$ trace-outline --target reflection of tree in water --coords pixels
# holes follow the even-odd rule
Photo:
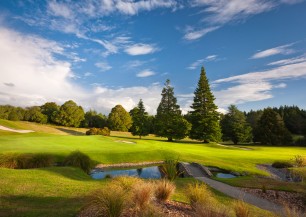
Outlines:
[[[142,172],[142,169],[144,168],[138,168],[137,171],[138,176],[140,177]]]

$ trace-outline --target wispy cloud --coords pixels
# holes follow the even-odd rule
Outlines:
[[[188,66],[187,69],[192,70],[199,68],[201,64],[205,63],[203,62],[208,62],[217,60],[217,57],[219,56],[215,55],[210,55],[206,57],[207,58],[197,60]]]
[[[214,26],[216,27],[211,27],[205,28],[198,30],[196,30],[188,28],[188,29],[185,34],[184,37],[184,39],[191,41],[192,40],[196,40],[203,37],[204,36],[210,32],[217,30],[220,27],[218,26]]]
[[[154,45],[148,44],[138,43],[140,44],[134,44],[126,47],[124,51],[128,54],[134,56],[139,55],[143,55],[153,53],[158,50]]]
[[[155,75],[156,73],[148,69],[147,69],[145,70],[144,70],[140,72],[135,76],[139,77],[147,77]]]
[[[280,46],[272,48],[262,51],[256,53],[250,58],[252,59],[256,59],[263,58],[279,54],[288,55],[286,54],[291,54],[295,51],[294,50],[290,48],[293,44],[288,44],[286,45]]]
[[[111,67],[107,62],[98,62],[94,65],[100,69],[100,71],[105,72],[103,71],[108,71],[108,70],[112,69],[112,65]]]
[[[276,65],[287,65],[297,63],[305,62],[306,60],[306,55],[302,55],[302,56],[286,59],[275,61],[268,64],[269,65],[275,66]]]

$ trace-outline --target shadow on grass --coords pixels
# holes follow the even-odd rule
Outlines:
[[[84,135],[86,134],[75,130],[74,130],[63,128],[57,127],[59,128],[55,128],[57,129],[68,134],[73,135],[79,136]]]
[[[18,196],[14,195],[1,195],[0,198],[1,203],[0,204],[0,217],[9,216],[20,217],[29,216],[33,217],[36,216],[61,217],[72,216],[76,216],[78,212],[85,203],[86,200],[85,197],[76,197],[72,198],[58,197],[49,197],[51,196],[42,197],[26,196],[22,195]]]

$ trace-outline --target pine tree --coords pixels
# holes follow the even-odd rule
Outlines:
[[[165,86],[162,91],[162,98],[160,103],[158,107],[155,122],[155,134],[162,137],[167,137],[169,142],[174,140],[172,139],[182,139],[186,137],[190,128],[190,124],[182,117],[180,108],[177,104],[177,100],[174,96],[174,88],[170,86],[170,80],[168,79],[165,84]]]
[[[192,126],[190,133],[190,138],[206,142],[213,141],[221,141],[221,131],[219,123],[219,114],[217,111],[218,107],[214,103],[215,99],[211,91],[204,67],[202,67],[199,82],[198,80],[198,85],[194,93],[194,101],[191,107],[193,109],[190,115],[190,119]]]
[[[234,105],[230,105],[228,109],[228,113],[224,115],[223,119],[221,121],[222,131],[223,137],[222,135],[223,140],[231,140],[236,144],[240,143],[241,142],[250,142],[252,138],[252,129],[246,121],[246,117],[244,113],[238,110],[238,108]]]
[[[145,108],[142,100],[141,98],[137,106],[138,107],[136,107],[130,111],[130,114],[132,118],[133,123],[131,128],[131,132],[133,136],[138,135],[141,140],[142,135],[143,136],[145,136],[149,134],[149,130],[150,130],[148,113],[145,110]]]

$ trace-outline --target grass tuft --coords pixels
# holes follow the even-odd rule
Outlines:
[[[210,191],[205,184],[196,182],[197,183],[190,184],[188,185],[186,194],[189,201],[193,209],[195,209],[199,204],[203,206],[207,206],[215,202]]]
[[[139,210],[145,210],[149,203],[150,203],[152,196],[153,192],[152,185],[153,184],[144,182],[134,187],[133,192],[133,200],[136,206]]]
[[[166,159],[161,167],[162,172],[164,173],[166,178],[171,181],[175,180],[178,176],[179,178],[180,173],[177,168],[178,160],[179,159],[173,160],[175,159]]]
[[[234,209],[236,217],[248,217],[250,216],[250,212],[249,208],[246,203],[240,200],[234,203]]]
[[[167,201],[171,196],[174,193],[175,189],[175,185],[171,182],[165,179],[161,180],[156,183],[155,191],[154,193],[157,200],[162,201]]]

